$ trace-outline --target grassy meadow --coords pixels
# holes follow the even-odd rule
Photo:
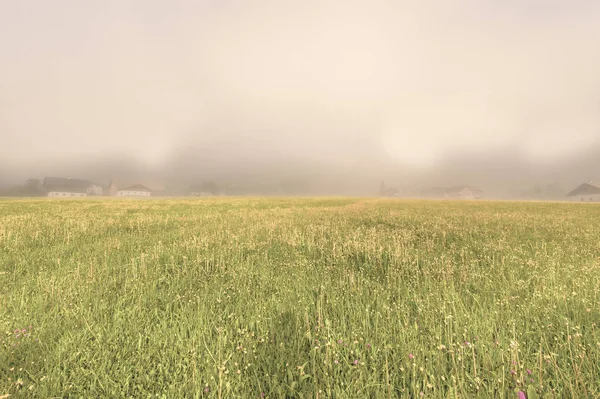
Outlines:
[[[339,198],[323,199],[212,199],[121,200],[95,199],[67,200],[0,200],[0,398],[65,398],[516,398],[519,390],[531,398],[600,398],[600,205],[553,203],[419,201]]]

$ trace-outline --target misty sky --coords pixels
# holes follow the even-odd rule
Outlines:
[[[600,140],[600,2],[596,0],[310,0],[296,1],[274,0],[0,0],[0,156],[4,164],[18,165],[37,159],[127,154],[149,164],[160,163],[174,151],[191,143],[199,148],[215,147],[237,156],[328,158],[342,161],[365,153],[384,154],[411,165],[431,165],[447,152],[517,148],[532,159],[556,159],[585,149]]]

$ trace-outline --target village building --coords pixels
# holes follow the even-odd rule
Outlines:
[[[600,182],[589,181],[580,185],[572,191],[567,194],[567,196],[571,201],[586,202],[600,202]]]
[[[455,187],[436,187],[425,190],[421,193],[423,197],[432,198],[457,199],[469,200],[478,199],[482,197],[482,190],[476,187],[468,186],[457,186]]]
[[[191,185],[187,191],[187,196],[202,197],[206,197],[215,196],[219,195],[219,189],[215,182],[209,182],[208,183]]]
[[[449,189],[444,198],[465,199],[477,199],[481,198],[482,194],[482,190],[476,187],[465,186],[463,187],[457,187]]]
[[[206,191],[192,191],[187,195],[197,197],[209,197],[214,195],[213,193]]]
[[[117,196],[122,197],[150,197],[152,193],[152,190],[145,186],[141,184],[138,184],[122,189],[117,192]]]
[[[378,193],[379,196],[388,197],[398,197],[399,195],[399,191],[394,188],[387,187],[384,181],[381,181],[380,186]]]
[[[99,185],[86,180],[68,178],[54,177],[45,177],[43,183],[42,188],[48,197],[76,197],[97,196],[101,196],[103,193],[103,188]]]

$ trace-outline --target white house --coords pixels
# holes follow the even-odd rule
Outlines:
[[[152,190],[145,186],[140,184],[136,184],[136,185],[117,191],[117,196],[124,197],[150,197],[152,193]]]
[[[582,202],[600,202],[600,182],[590,181],[582,184],[575,189],[566,195],[573,201]]]

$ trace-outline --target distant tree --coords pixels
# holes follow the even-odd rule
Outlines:
[[[39,188],[40,184],[40,180],[36,178],[28,178],[25,184],[28,187],[32,187]]]
[[[553,183],[541,185],[539,184],[535,185],[532,191],[534,197],[540,199],[558,199],[563,197],[565,193],[564,189],[558,182],[553,182]]]
[[[6,195],[10,196],[27,197],[38,197],[44,195],[43,190],[41,188],[39,179],[30,178],[26,180],[25,184],[21,186],[15,186],[11,188],[7,191]]]
[[[208,181],[203,183],[202,187],[202,191],[207,192],[209,192],[214,195],[218,195],[220,192],[219,187],[216,182],[212,181]]]
[[[386,191],[386,185],[384,181],[382,180],[380,183],[379,195],[385,195]]]

